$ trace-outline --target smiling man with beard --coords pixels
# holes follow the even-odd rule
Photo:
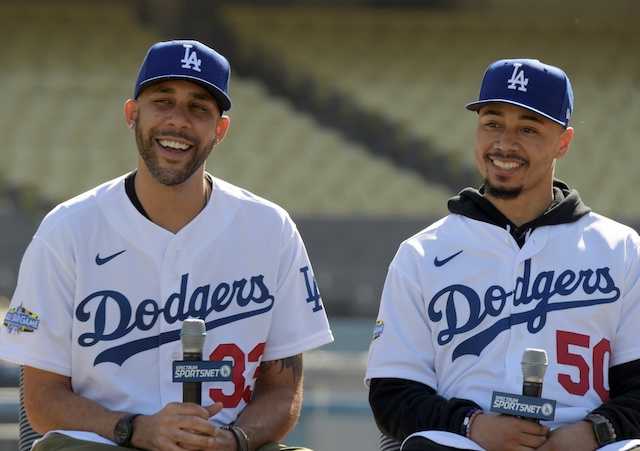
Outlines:
[[[575,132],[568,124],[573,110],[573,92],[565,71],[533,59],[512,59],[493,62],[485,72],[478,100],[465,106],[476,113],[475,160],[484,182],[479,189],[466,188],[448,202],[450,214],[402,243],[388,271],[372,341],[365,380],[369,387],[369,400],[377,425],[386,437],[402,443],[402,451],[470,450],[505,451],[527,450],[558,451],[628,450],[640,444],[640,417],[640,342],[636,336],[640,317],[640,238],[633,229],[592,212],[581,200],[578,192],[554,177],[556,162],[567,154]],[[536,421],[491,410],[496,391],[517,395],[523,391],[522,359],[528,347],[544,351],[548,357],[542,397],[556,402],[555,416]]]
[[[283,208],[205,172],[205,162],[215,146],[223,140],[229,126],[229,64],[223,56],[198,41],[182,40],[157,43],[150,48],[140,69],[133,97],[125,103],[125,120],[134,133],[139,155],[137,169],[57,206],[41,223],[22,260],[17,287],[0,336],[0,357],[24,365],[24,400],[30,424],[45,437],[36,443],[34,450],[111,450],[114,445],[145,450],[276,451],[305,449],[278,443],[294,428],[300,412],[302,396],[302,353],[333,340],[306,250],[295,224]],[[183,402],[182,384],[172,381],[173,363],[182,359],[181,326],[189,318],[201,319],[208,334],[202,348],[203,360],[232,367],[230,379],[202,381],[201,402]]]

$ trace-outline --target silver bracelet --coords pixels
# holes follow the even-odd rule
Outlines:
[[[237,449],[237,451],[245,451],[243,446],[241,440],[240,436],[237,430],[237,428],[229,426],[223,426],[219,429],[227,430],[233,434],[236,443]]]
[[[234,428],[243,438],[246,444],[246,451],[250,451],[250,443],[249,438],[245,431],[239,427],[235,426],[233,426],[233,430]]]

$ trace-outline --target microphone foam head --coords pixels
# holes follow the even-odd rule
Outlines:
[[[542,382],[543,379],[546,372],[548,360],[546,351],[538,349],[528,348],[523,353],[521,365],[522,369],[522,373],[525,381]]]
[[[202,319],[192,318],[188,318],[183,322],[180,335],[183,349],[183,352],[201,353],[203,349],[206,336],[206,328],[205,323]]]

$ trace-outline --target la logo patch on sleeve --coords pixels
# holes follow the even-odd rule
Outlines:
[[[26,332],[31,333],[38,329],[39,323],[40,321],[37,315],[21,306],[8,310],[4,320],[4,324],[10,334],[17,334],[21,332]]]

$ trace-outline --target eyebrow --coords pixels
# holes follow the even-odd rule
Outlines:
[[[212,95],[208,92],[194,92],[189,95],[194,98],[199,100],[203,100],[210,101],[216,103],[216,101]],[[152,92],[162,93],[175,94],[177,89],[165,85],[160,84],[154,88]]]
[[[520,115],[519,114],[519,119],[522,120],[528,120],[543,124],[543,122],[539,115],[532,114],[528,114],[524,113]],[[484,116],[489,115],[493,115],[501,117],[505,117],[503,112],[496,110],[490,109],[488,110],[487,110],[480,115]]]

